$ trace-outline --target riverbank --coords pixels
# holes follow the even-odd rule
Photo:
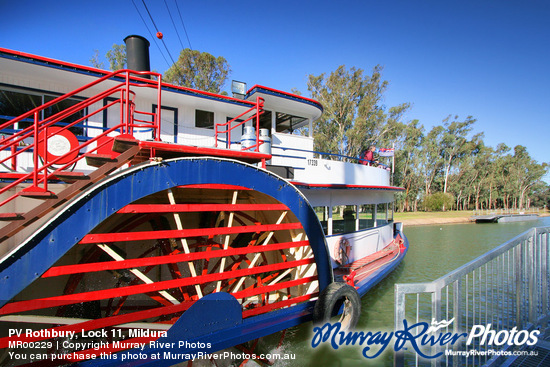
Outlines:
[[[444,212],[425,212],[403,213],[395,213],[394,218],[395,221],[402,222],[406,226],[426,225],[435,224],[443,224],[466,223],[470,222],[470,218],[474,215],[473,211],[448,211]],[[538,213],[540,217],[549,216],[548,211]]]

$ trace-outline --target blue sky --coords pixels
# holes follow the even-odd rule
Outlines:
[[[531,156],[539,162],[550,162],[548,139],[550,129],[550,2],[545,0],[442,0],[288,1],[199,1],[177,0],[192,48],[227,58],[232,70],[230,78],[286,91],[296,88],[307,96],[306,75],[329,73],[341,65],[364,69],[368,74],[377,63],[384,66],[383,78],[390,83],[384,102],[389,107],[408,101],[413,107],[404,120],[418,119],[428,130],[449,115],[458,115],[461,120],[470,115],[477,119],[474,133],[484,132],[486,144],[494,147],[501,142],[511,147],[520,144],[526,146]],[[121,45],[125,36],[132,34],[143,35],[151,41],[151,66],[161,73],[169,67],[165,60],[170,58],[162,43],[155,43],[131,0],[65,1],[0,0],[0,47],[41,55],[88,66],[96,48],[102,56],[116,43]],[[174,0],[146,0],[147,6],[173,58],[177,58],[182,45],[189,47]],[[157,33],[141,1],[134,0],[152,33]],[[179,33],[178,37],[167,10],[167,3]]]

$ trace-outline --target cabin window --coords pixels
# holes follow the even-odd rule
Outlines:
[[[328,207],[324,206],[317,206],[319,207],[314,207],[314,210],[321,225],[325,234],[328,235],[328,221],[329,217],[328,212]]]
[[[377,217],[376,215],[377,221],[377,226],[381,226],[387,224],[388,222],[388,205],[387,203],[377,204]]]
[[[388,213],[387,216],[389,222],[391,222],[393,221],[394,213],[394,204],[392,203],[388,203],[387,206],[388,207],[387,212]]]
[[[375,211],[374,212],[375,205],[371,204],[367,204],[369,205],[362,205],[360,208],[361,213],[360,214],[359,229],[361,230],[370,228],[374,227]]]
[[[44,110],[44,114],[43,118],[47,118],[67,109],[79,103],[80,101],[73,99],[69,98],[59,102],[55,104]],[[62,121],[63,124],[69,124],[77,121],[85,116],[85,111],[81,109],[73,114],[64,118]],[[84,130],[83,123],[82,121],[69,128],[69,130],[78,136],[84,135]],[[44,103],[48,103],[58,97],[48,95],[44,95]]]
[[[0,124],[8,121],[57,98],[57,95],[50,95],[34,90],[26,90],[13,88],[0,88]],[[53,105],[46,109],[42,110],[40,118],[43,119],[54,115],[77,104],[81,101],[74,98],[68,98]],[[64,125],[74,122],[84,117],[87,109],[84,109],[64,118],[58,125]],[[82,136],[84,133],[85,121],[81,121],[69,129],[73,134]],[[31,117],[17,123],[11,129],[23,129],[33,125],[33,118]],[[10,133],[10,128],[4,132]]]
[[[277,112],[276,115],[276,132],[288,132],[292,134],[294,130],[300,126],[306,119],[302,117],[290,115],[285,113]]]
[[[354,232],[356,228],[356,211],[355,206],[351,205],[347,205],[343,206],[337,206],[333,208],[333,234],[347,233]]]
[[[271,130],[272,120],[272,111],[263,111],[265,112],[260,115],[260,128],[267,129]]]
[[[21,115],[41,105],[42,103],[42,96],[33,94],[20,92],[12,90],[0,89],[0,122],[3,123]],[[31,117],[16,124],[15,129],[22,129],[32,125],[33,121]]]
[[[195,127],[213,129],[214,127],[214,112],[201,110],[195,110]]]

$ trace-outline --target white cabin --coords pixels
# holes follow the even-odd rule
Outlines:
[[[350,260],[378,250],[392,240],[394,231],[392,204],[395,192],[402,189],[390,186],[391,174],[388,170],[355,163],[324,159],[322,155],[314,151],[313,122],[321,116],[323,109],[319,102],[304,97],[258,85],[253,86],[244,95],[224,96],[162,83],[160,137],[162,141],[190,147],[228,149],[238,152],[243,151],[242,141],[246,126],[253,126],[252,121],[247,121],[229,134],[216,134],[215,127],[230,121],[233,126],[258,112],[253,108],[260,99],[263,103],[263,112],[259,119],[259,128],[270,143],[271,158],[265,167],[296,185],[316,209],[326,234],[329,248],[339,241],[343,234],[350,233],[349,239],[372,237],[369,246],[355,247],[358,251]],[[107,75],[107,71],[0,48],[0,124],[66,93],[76,90]],[[71,130],[79,141],[85,141],[118,124],[123,115],[119,105],[106,108],[117,96],[109,95],[86,108],[88,117]],[[135,109],[143,112],[143,121],[150,121],[159,107],[157,90],[144,88],[135,98]],[[118,81],[114,78],[105,81],[101,86],[92,86],[76,93],[70,98],[42,113],[54,113],[68,106],[100,93]],[[32,151],[20,155],[16,161],[4,161],[0,167],[0,178],[7,183],[15,172],[28,172],[32,164]],[[133,129],[135,139],[144,140],[152,139],[152,128],[145,127]],[[0,133],[9,134],[31,125],[32,121],[25,120]],[[347,206],[345,219],[332,219],[335,206]],[[309,136],[298,135],[295,130],[308,125]],[[79,161],[74,169],[84,171],[90,169],[84,161]],[[79,112],[67,117],[66,122],[76,121],[84,112]],[[8,156],[10,151],[1,151],[0,158]],[[96,148],[91,144],[86,149],[91,150]],[[369,219],[364,219],[366,210]]]

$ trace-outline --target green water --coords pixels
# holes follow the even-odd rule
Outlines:
[[[387,332],[393,330],[394,298],[394,283],[428,282],[436,279],[480,256],[493,248],[534,227],[550,226],[550,216],[534,221],[494,224],[460,224],[405,227],[405,232],[410,244],[409,250],[405,258],[398,268],[362,298],[362,315],[356,330],[376,332],[377,331]],[[275,366],[325,366],[329,367],[350,366],[393,366],[393,349],[372,360],[366,359],[361,355],[362,347],[343,347],[337,350],[325,345],[311,349],[312,325],[308,323],[288,330],[283,347],[282,353],[295,354],[296,360],[276,362]]]

